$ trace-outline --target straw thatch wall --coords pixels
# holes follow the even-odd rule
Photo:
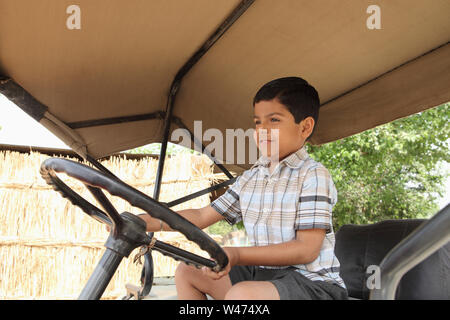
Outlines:
[[[2,151],[0,155],[0,299],[70,299],[77,298],[104,251],[103,245],[108,235],[104,225],[89,217],[46,184],[39,174],[39,166],[48,156],[33,152],[26,154],[16,152]],[[163,175],[160,200],[169,201],[202,189],[208,187],[214,177],[210,160],[203,156],[183,154],[166,159],[166,169]],[[157,164],[157,159],[128,160],[116,157],[101,163],[127,183],[152,196]],[[128,258],[124,259],[102,298],[115,298],[124,296],[126,283],[138,284],[142,266],[134,265],[132,261],[137,249]],[[157,238],[177,246],[205,255],[196,245],[188,241],[178,233],[164,232],[154,234]],[[155,277],[168,276],[173,275],[178,262],[154,252]],[[172,208],[176,210],[202,207],[210,203],[209,196],[206,195]],[[119,212],[126,211],[134,213],[142,213],[140,209],[131,207],[127,202],[119,198],[110,196],[105,192]],[[62,177],[66,183],[87,199],[96,204],[92,196],[80,182]]]

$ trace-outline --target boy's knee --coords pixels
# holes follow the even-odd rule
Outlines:
[[[179,264],[176,269],[175,274],[175,281],[178,282],[176,281],[191,279],[193,275],[199,271],[199,270],[192,266],[189,266],[184,263],[179,263]]]
[[[236,284],[229,289],[225,296],[225,300],[279,300],[280,298],[279,294],[276,288],[272,283],[264,281],[244,281]]]
[[[188,266],[187,265],[183,263],[179,263],[176,269],[175,274],[175,279],[179,278],[183,278],[186,274],[189,271],[187,270]]]
[[[254,290],[244,282],[240,282],[232,286],[228,291],[225,296],[225,300],[251,300],[253,299],[255,294]]]

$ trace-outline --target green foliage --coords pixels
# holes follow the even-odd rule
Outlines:
[[[235,226],[231,226],[224,220],[222,220],[208,227],[208,233],[212,234],[221,235],[223,236],[224,235],[232,231],[236,228]]]
[[[450,103],[440,106],[369,130],[334,142],[319,146],[307,145],[307,149],[312,158],[320,162],[329,169],[338,192],[338,201],[333,211],[333,222],[336,230],[345,223],[361,224],[372,223],[387,219],[426,218],[438,211],[436,194],[443,195],[443,184],[448,175],[438,172],[439,163],[450,162],[449,148],[450,126]]]

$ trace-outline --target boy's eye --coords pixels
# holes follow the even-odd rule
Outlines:
[[[276,118],[271,118],[271,120],[270,118],[271,122],[279,122],[280,120]]]
[[[260,120],[256,120],[254,121],[255,125],[257,125],[261,123]]]

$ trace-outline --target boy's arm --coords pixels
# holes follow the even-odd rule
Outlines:
[[[295,240],[282,243],[264,246],[248,247],[224,247],[229,259],[229,263],[224,270],[218,273],[214,272],[207,268],[203,268],[204,273],[213,279],[217,280],[228,274],[232,266],[237,265],[252,265],[275,266],[280,266],[302,264],[306,264],[312,262],[318,257],[325,235],[325,229],[310,229],[306,230],[297,230]]]
[[[199,209],[189,209],[178,211],[177,213],[198,227],[198,228],[203,229],[223,219],[223,216],[218,213],[209,205]],[[147,214],[142,214],[138,216],[146,222],[147,226],[146,230],[150,232],[154,232],[161,231],[161,223],[159,219],[154,218]],[[163,231],[174,231],[164,222],[162,223]]]
[[[253,265],[276,266],[306,264],[315,260],[319,255],[325,235],[325,229],[310,229],[306,230],[296,230],[296,239],[294,240],[282,243],[264,246],[250,247],[234,247],[237,260],[232,262],[239,265]]]

